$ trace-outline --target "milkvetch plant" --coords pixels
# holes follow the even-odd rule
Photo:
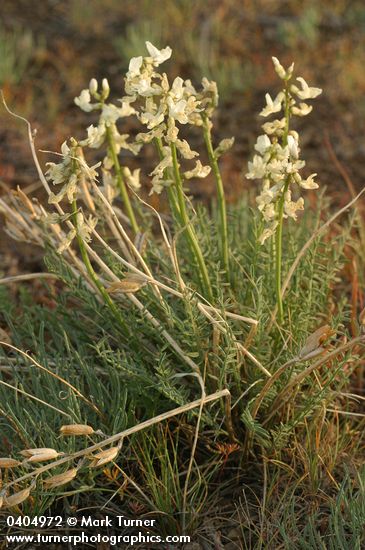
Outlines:
[[[268,92],[265,97],[266,105],[260,114],[264,118],[276,113],[283,113],[282,117],[266,123],[262,126],[264,133],[258,137],[255,146],[256,153],[252,161],[248,163],[249,172],[245,175],[249,179],[260,179],[263,183],[263,188],[256,201],[266,226],[260,237],[261,245],[270,237],[275,236],[275,258],[276,268],[275,272],[277,301],[279,321],[283,320],[283,308],[281,290],[282,242],[283,219],[289,217],[296,220],[298,211],[304,209],[304,200],[301,196],[295,200],[291,200],[294,185],[297,191],[301,189],[315,189],[319,187],[314,179],[317,174],[312,174],[303,180],[300,170],[305,166],[305,161],[300,159],[299,134],[290,128],[290,122],[293,116],[307,116],[313,108],[304,101],[316,98],[323,91],[315,87],[310,87],[302,77],[297,78],[298,86],[292,82],[294,63],[287,70],[282,66],[277,58],[273,57],[273,62],[276,73],[283,82],[283,88],[273,100]]]
[[[315,174],[303,176],[298,134],[290,127],[293,116],[305,116],[312,108],[304,102],[320,94],[301,78],[293,82],[293,67],[285,70],[275,58],[274,65],[284,87],[276,97],[267,96],[262,116],[283,112],[276,119],[263,125],[264,132],[257,140],[247,178],[263,180],[263,187],[257,198],[259,213],[251,210],[247,196],[229,207],[229,226],[218,158],[234,143],[226,138],[215,147],[212,142],[212,121],[218,98],[216,85],[204,78],[200,87],[177,76],[172,82],[158,68],[172,56],[170,47],[159,50],[147,42],[148,55],[131,58],[125,80],[124,93],[114,102],[107,80],[92,80],[74,101],[93,120],[82,139],[69,138],[43,172],[35,150],[34,135],[28,122],[30,146],[40,179],[48,195],[48,203],[32,200],[20,189],[0,201],[9,235],[45,248],[45,262],[50,273],[28,274],[28,278],[48,278],[55,283],[51,309],[25,295],[13,318],[1,283],[0,318],[16,336],[19,348],[3,341],[0,369],[0,407],[5,443],[0,450],[0,507],[21,506],[24,513],[40,501],[44,507],[65,489],[68,502],[87,505],[90,493],[95,501],[138,505],[132,510],[160,512],[168,532],[195,530],[201,519],[199,512],[221,493],[223,470],[230,484],[237,473],[245,476],[250,457],[269,471],[275,465],[288,465],[287,471],[303,470],[297,493],[322,475],[338,480],[331,448],[348,450],[326,426],[343,413],[345,392],[365,339],[361,334],[347,340],[346,324],[350,310],[346,294],[332,305],[346,247],[354,232],[350,225],[334,229],[330,239],[322,239],[331,223],[358,199],[320,225],[328,207],[322,191],[315,211],[304,211],[301,224],[294,225],[287,246],[281,246],[283,219],[296,216],[305,204],[297,191],[316,188]],[[286,297],[285,343],[268,316],[276,302],[271,273],[272,259],[262,244],[269,238],[276,242],[276,286],[280,310],[281,264],[292,264],[281,288]],[[215,177],[217,188],[217,209],[194,209],[188,194],[194,178]],[[166,194],[172,216],[159,213],[141,193],[141,182],[149,181],[151,194]],[[188,135],[193,126],[210,161],[203,161]],[[148,175],[143,174],[142,154],[148,146],[156,157]],[[129,136],[123,127],[132,116],[140,132]],[[163,426],[162,421],[184,413],[184,418]],[[136,155],[132,168],[127,155]],[[276,494],[268,485],[266,495]]]
[[[88,89],[83,90],[79,97],[75,98],[75,103],[86,112],[101,110],[98,126],[89,126],[87,139],[80,141],[80,147],[100,148],[107,141],[108,151],[103,163],[103,180],[112,181],[111,170],[115,171],[117,183],[133,229],[138,232],[138,225],[126,189],[126,184],[135,190],[139,189],[139,169],[131,173],[128,167],[121,168],[118,157],[119,150],[123,148],[137,154],[144,145],[153,141],[157,149],[160,161],[150,174],[152,187],[151,192],[159,194],[166,188],[172,212],[176,220],[186,232],[188,243],[197,262],[205,296],[211,301],[213,299],[210,280],[201,249],[189,216],[189,209],[184,190],[184,182],[196,178],[205,178],[213,169],[217,186],[217,197],[220,215],[220,227],[222,263],[228,277],[229,275],[229,261],[227,219],[223,184],[218,165],[218,159],[233,143],[233,139],[224,139],[215,150],[212,144],[211,130],[212,126],[211,119],[218,102],[218,91],[215,83],[203,78],[201,91],[197,91],[190,81],[177,76],[171,85],[165,72],[160,74],[156,68],[171,57],[172,51],[169,47],[159,50],[149,42],[146,43],[149,56],[131,58],[125,80],[125,95],[119,100],[120,106],[105,102],[109,95],[109,86],[105,78],[102,84],[102,89],[99,94],[97,81],[92,79]],[[193,150],[185,139],[179,139],[180,125],[189,125],[202,127],[210,164],[204,166],[198,158],[200,154]],[[135,115],[146,130],[138,134],[133,142],[128,141],[128,135],[119,133],[116,123],[119,118]],[[195,165],[182,169],[182,162],[195,160]]]

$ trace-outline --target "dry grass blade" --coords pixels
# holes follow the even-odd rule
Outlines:
[[[365,344],[365,336],[360,336],[353,339],[341,346],[328,353],[323,357],[292,378],[282,391],[277,395],[275,400],[271,407],[272,411],[264,420],[263,424],[266,424],[281,407],[287,403],[287,401],[284,396],[289,393],[299,384],[312,373],[337,356],[338,354],[343,353],[351,349],[357,345]]]
[[[10,284],[18,282],[26,281],[30,280],[49,279],[58,279],[58,275],[50,273],[32,273],[28,274],[25,274],[13,276],[5,277],[1,279],[0,280],[0,285],[4,284]]]
[[[23,395],[40,403],[45,406],[50,408],[65,416],[70,418],[72,416],[71,415],[60,409],[46,402],[27,392],[9,384],[1,380],[0,379],[0,384],[13,390]],[[0,344],[4,344],[4,342],[0,342]]]
[[[51,371],[42,365],[27,353],[13,345],[9,343],[4,342],[0,342],[1,345],[4,345],[16,351],[28,359],[38,368],[46,372],[53,377],[60,381],[74,392],[86,403],[101,416],[103,415],[96,406],[90,401],[76,388],[70,383],[66,380],[57,374]]]
[[[89,455],[95,451],[99,451],[102,447],[107,446],[116,442],[120,442],[123,438],[138,432],[158,423],[162,422],[172,417],[194,409],[202,405],[202,399],[198,399],[188,404],[163,413],[146,421],[127,429],[85,449],[64,457],[51,464],[43,466],[12,481],[6,486],[10,487],[17,483],[34,477],[55,467],[63,464],[75,459]],[[218,399],[230,397],[230,393],[228,389],[224,389],[204,397],[204,405]]]

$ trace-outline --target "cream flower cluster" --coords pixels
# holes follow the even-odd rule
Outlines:
[[[150,43],[146,41],[147,56],[133,57],[130,61],[128,71],[125,77],[125,96],[119,100],[119,106],[105,102],[109,95],[109,85],[106,79],[103,79],[100,93],[98,89],[98,82],[92,78],[88,89],[82,90],[81,94],[75,99],[75,103],[86,112],[100,110],[98,126],[91,125],[87,129],[87,138],[79,143],[80,145],[98,149],[105,143],[108,131],[116,145],[116,154],[122,149],[126,149],[137,155],[143,145],[157,139],[162,140],[164,157],[150,175],[152,179],[152,192],[160,193],[164,187],[173,182],[166,175],[172,164],[171,143],[175,145],[182,159],[191,160],[198,156],[197,152],[192,150],[186,140],[179,138],[179,125],[188,125],[203,126],[203,117],[210,118],[218,102],[218,91],[215,83],[203,78],[201,91],[197,92],[190,80],[184,80],[180,77],[176,77],[171,85],[166,74],[157,72],[158,67],[172,56],[171,48],[167,47],[160,50]],[[138,134],[134,142],[128,141],[129,135],[119,133],[116,122],[120,119],[134,114],[147,130]],[[183,174],[187,178],[204,178],[210,173],[210,167],[202,165],[197,159],[195,167]],[[130,178],[126,178],[129,184],[135,189],[140,187],[137,172]],[[112,168],[113,162],[109,154],[103,164],[104,171]]]
[[[76,237],[78,235],[83,241],[87,242],[91,242],[91,234],[97,223],[97,219],[90,215],[86,219],[83,213],[80,210],[76,215],[76,225],[67,233],[61,242],[57,250],[58,253],[61,254],[70,247],[73,241]]]
[[[121,149],[131,151],[134,155],[138,154],[143,144],[130,141],[128,142],[129,134],[120,134],[117,125],[117,120],[136,114],[135,110],[130,104],[130,98],[123,100],[119,100],[120,106],[105,102],[109,98],[110,88],[107,79],[103,78],[100,92],[98,91],[99,85],[94,77],[90,82],[88,89],[84,89],[79,96],[75,98],[75,102],[84,112],[100,111],[99,121],[97,126],[91,125],[87,128],[87,138],[81,141],[79,145],[83,147],[87,146],[94,149],[98,149],[104,145],[107,141],[107,136],[109,131],[116,155],[120,153]],[[113,178],[110,171],[114,164],[113,156],[109,147],[103,162],[103,178],[109,178],[110,182]],[[125,167],[124,172],[125,178],[129,186],[136,190],[140,189],[139,170],[134,171],[132,175],[129,169]]]
[[[126,96],[121,100],[130,104],[137,104],[137,117],[148,131],[138,134],[136,138],[137,143],[148,143],[156,138],[163,141],[163,158],[150,175],[152,179],[152,192],[160,193],[164,187],[173,182],[166,175],[166,170],[170,170],[173,164],[171,149],[171,144],[175,145],[182,159],[191,160],[198,156],[198,152],[191,150],[187,141],[179,138],[179,125],[188,125],[203,126],[203,116],[210,117],[218,101],[218,94],[216,84],[203,77],[202,84],[202,90],[198,93],[192,84],[190,80],[184,80],[178,75],[170,85],[166,72],[161,74],[155,70],[159,65],[171,57],[172,49],[168,47],[159,50],[149,42],[145,42],[149,55],[145,57],[140,56],[131,59],[125,81]],[[195,168],[184,172],[185,179],[206,177],[211,170],[210,166],[203,166],[200,161],[196,160]]]
[[[91,167],[88,166],[80,152],[77,141],[70,139],[71,148],[68,146],[66,140],[61,147],[61,151],[62,161],[59,163],[47,162],[48,169],[46,174],[54,185],[62,185],[61,189],[57,194],[51,193],[49,199],[49,204],[57,204],[66,197],[71,204],[77,196],[79,179],[85,177],[88,179],[95,179],[98,175],[96,169],[100,166],[100,162]]]
[[[87,137],[74,145],[72,155],[66,142],[62,147],[63,162],[59,164],[49,163],[48,177],[55,184],[64,184],[58,195],[51,195],[50,202],[60,202],[66,194],[71,203],[77,192],[77,182],[82,170],[93,170],[92,177],[96,176],[95,167],[88,168],[85,161],[74,164],[71,157],[76,155],[77,146],[95,149],[106,148],[106,154],[102,163],[102,189],[111,198],[116,195],[114,176],[111,171],[114,166],[114,155],[118,155],[123,148],[137,155],[144,145],[157,139],[161,145],[160,152],[162,156],[159,163],[151,173],[152,192],[160,193],[167,186],[173,183],[172,172],[173,162],[171,146],[173,144],[181,158],[188,161],[195,159],[195,165],[186,168],[182,175],[185,179],[204,178],[210,173],[212,167],[202,164],[196,151],[192,150],[188,142],[179,136],[180,125],[188,125],[201,126],[205,123],[211,125],[210,119],[218,102],[218,93],[216,83],[203,77],[201,91],[197,91],[189,80],[184,80],[178,76],[170,83],[166,74],[158,72],[158,67],[172,56],[172,50],[168,46],[160,50],[150,43],[146,42],[148,55],[131,58],[125,78],[125,95],[115,103],[109,102],[110,89],[108,81],[104,78],[100,85],[96,79],[92,78],[87,89],[82,90],[79,96],[74,99],[76,105],[86,113],[99,112],[98,124],[91,124],[87,129]],[[128,116],[135,116],[146,129],[131,140],[129,134],[120,133],[117,123]],[[135,190],[140,189],[140,169],[130,171],[129,167],[122,167],[123,178],[128,185]],[[217,158],[233,144],[233,140],[224,139],[214,152]]]
[[[249,172],[245,175],[249,179],[261,179],[263,183],[263,188],[256,200],[259,209],[263,216],[266,226],[260,237],[261,243],[274,234],[278,224],[280,200],[283,201],[283,216],[296,219],[298,210],[304,210],[304,201],[301,197],[293,202],[291,186],[294,182],[299,188],[308,189],[316,189],[319,185],[313,180],[317,174],[312,174],[304,180],[299,172],[305,165],[305,161],[299,158],[300,150],[298,133],[288,128],[291,116],[305,116],[313,109],[304,100],[316,98],[323,90],[309,86],[303,78],[296,78],[300,86],[291,83],[293,71],[293,64],[286,71],[275,56],[273,60],[275,69],[278,75],[284,82],[284,88],[274,99],[266,93],[266,105],[259,115],[264,117],[284,111],[282,117],[266,123],[262,126],[265,133],[257,138],[255,149],[256,153],[248,166]]]

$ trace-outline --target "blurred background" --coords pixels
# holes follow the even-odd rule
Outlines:
[[[363,185],[365,98],[365,2],[361,0],[191,0],[47,0],[31,3],[27,0],[2,0],[0,10],[0,85],[12,110],[29,119],[37,131],[37,148],[58,151],[61,143],[71,135],[82,138],[90,121],[72,102],[92,77],[110,79],[114,97],[122,96],[123,76],[131,56],[145,54],[144,41],[149,40],[158,47],[169,45],[173,48],[173,58],[162,67],[172,78],[178,74],[198,84],[204,75],[217,81],[220,93],[220,107],[216,117],[215,138],[236,136],[235,147],[221,160],[229,200],[235,200],[245,187],[257,185],[244,179],[244,173],[262,122],[258,114],[264,103],[264,92],[276,93],[279,82],[272,66],[271,56],[276,55],[285,66],[295,61],[297,75],[303,76],[310,84],[323,88],[323,95],[315,101],[313,113],[299,121],[303,153],[308,165],[308,172],[317,172],[319,181],[327,186],[339,202],[348,200],[348,193],[338,161],[344,166],[356,189]],[[37,180],[29,150],[24,126],[0,107],[0,189],[5,190],[19,185],[30,190]],[[213,187],[209,179],[193,189],[196,195],[208,198]]]

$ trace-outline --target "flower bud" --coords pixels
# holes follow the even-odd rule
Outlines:
[[[94,78],[93,77],[90,81],[89,86],[89,90],[91,94],[91,95],[95,96],[95,95],[97,92],[98,87],[98,83],[96,79]]]
[[[272,60],[274,64],[275,72],[278,74],[279,78],[284,79],[286,78],[286,72],[284,68],[276,57],[272,57]]]
[[[109,96],[110,91],[110,87],[107,79],[105,78],[103,78],[102,83],[102,98],[105,99]]]

